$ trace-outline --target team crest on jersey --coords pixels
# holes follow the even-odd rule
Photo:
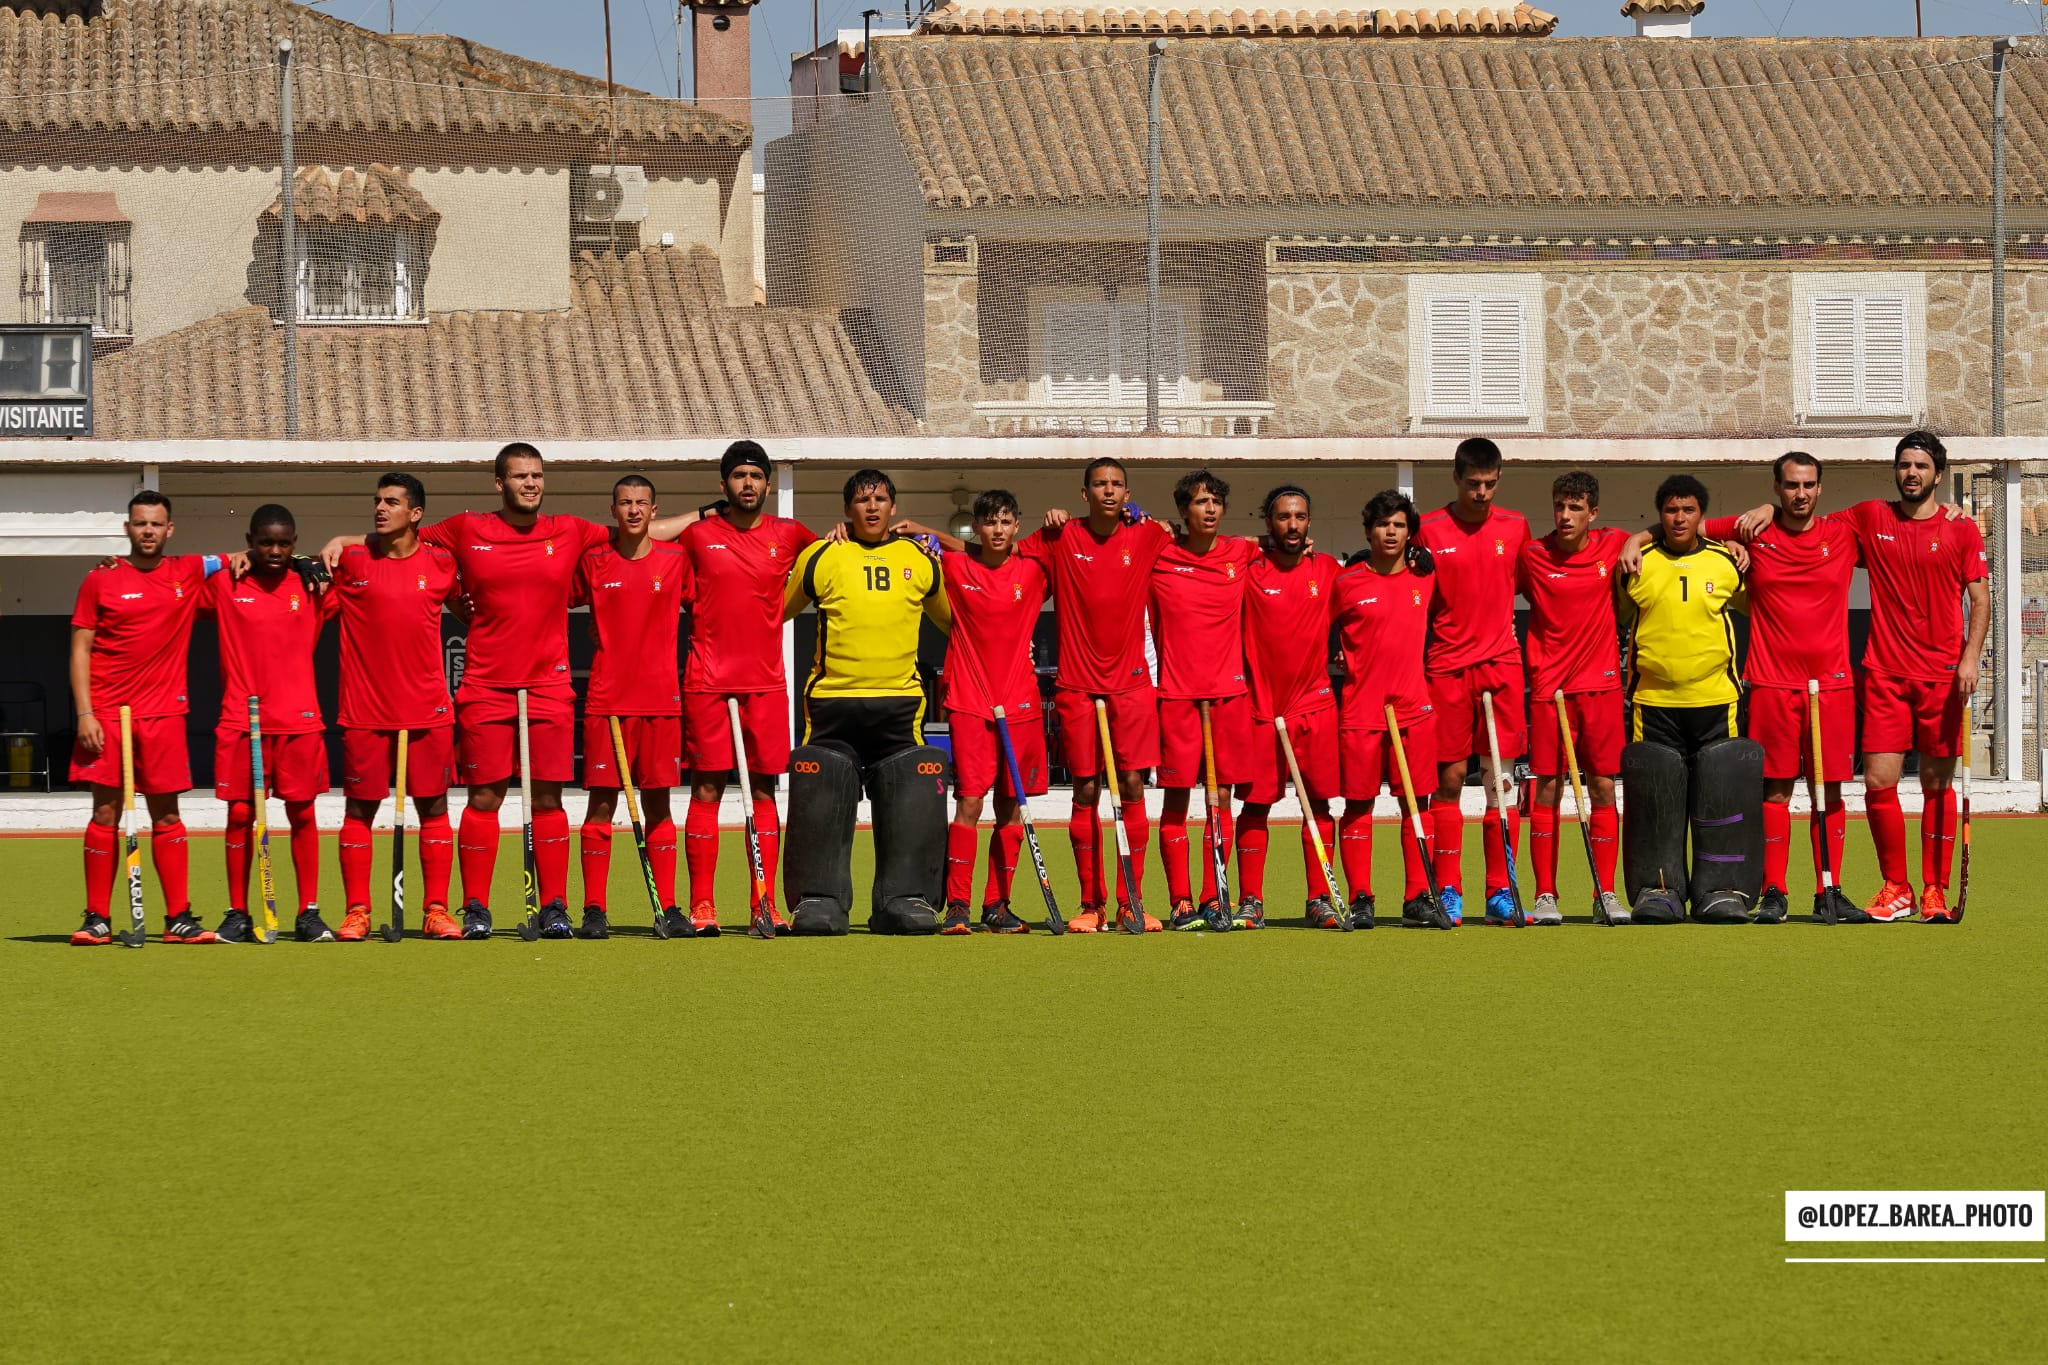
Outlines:
[[[1938,552],[1941,547],[1939,536],[1930,537],[1929,546],[1930,552]]]
[[[1131,563],[1131,558],[1130,554],[1127,550],[1122,553],[1121,559],[1124,567],[1130,567]]]
[[[1603,562],[1597,565],[1597,571],[1599,576],[1604,579],[1608,576],[1609,570],[1606,564]]]
[[[1411,590],[1412,605],[1417,606],[1422,605],[1422,597],[1419,590]]]
[[[417,575],[417,590],[422,591],[426,591],[428,586],[427,577],[423,574]]]
[[[768,550],[768,556],[772,559],[779,557],[780,545],[771,545]]]
[[[182,582],[174,580],[172,584],[175,597],[181,601],[184,594],[184,586]]]
[[[1712,580],[1705,581],[1705,593],[1710,597],[1714,591],[1714,584]]]
[[[660,577],[655,577],[652,583],[652,590],[658,594],[662,590],[662,581]]]
[[[1496,538],[1495,543],[1495,549],[1497,557],[1503,557],[1505,554],[1505,543],[1503,539]]]
[[[902,570],[902,578],[907,582],[911,580],[913,575],[912,570],[909,566],[905,566]]]
[[[293,594],[289,599],[289,610],[296,612],[301,609],[301,600],[298,594]]]
[[[1013,602],[1021,602],[1023,595],[1021,584],[1013,584]]]
[[[552,557],[555,553],[555,547],[553,542],[550,540],[545,542],[544,551],[546,555]]]
[[[1310,580],[1308,591],[1311,598],[1319,597],[1319,585],[1318,580]]]
[[[1226,564],[1225,566],[1227,579],[1233,581],[1237,576],[1235,564]]]

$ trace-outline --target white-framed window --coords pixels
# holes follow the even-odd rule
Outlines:
[[[1798,274],[1793,280],[1794,354],[1794,397],[1800,421],[1917,420],[1925,410],[1926,279],[1920,272],[1844,272]]]
[[[97,335],[116,336],[132,335],[130,225],[125,222],[51,223],[26,225],[21,240],[21,319],[29,323],[91,325]]]
[[[1543,277],[1532,274],[1411,275],[1408,280],[1410,427],[1419,430],[1437,422],[1502,429],[1541,430],[1544,412]]]
[[[1040,316],[1039,367],[1044,402],[1082,405],[1125,405],[1145,402],[1145,379],[1147,307],[1142,296],[1137,299],[1050,298],[1043,303]],[[1190,387],[1188,372],[1188,337],[1191,308],[1184,301],[1162,299],[1158,311],[1158,327],[1154,345],[1160,403],[1184,403]]]
[[[297,316],[306,321],[390,321],[415,319],[424,315],[417,280],[418,245],[412,230],[402,227],[302,224],[297,235]]]

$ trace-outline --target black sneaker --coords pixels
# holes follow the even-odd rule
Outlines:
[[[253,941],[254,929],[252,917],[248,911],[230,909],[225,914],[216,932],[216,941],[228,943],[247,943]]]
[[[1369,930],[1375,927],[1376,902],[1373,896],[1361,893],[1353,898],[1348,908],[1348,914],[1351,926],[1355,930]]]
[[[942,936],[964,936],[973,934],[973,926],[968,905],[965,901],[954,900],[946,903],[944,919],[939,931]]]
[[[1404,927],[1450,930],[1455,925],[1434,898],[1427,896],[1419,896],[1405,900],[1402,907],[1402,922]]]
[[[1774,924],[1786,922],[1789,914],[1789,902],[1783,890],[1774,885],[1766,887],[1759,899],[1754,922],[1761,924]]]
[[[1344,921],[1328,896],[1318,896],[1307,901],[1305,907],[1305,922],[1308,928],[1338,930],[1342,928]]]
[[[667,932],[666,937],[673,939],[686,939],[694,936],[693,928],[686,914],[678,906],[668,906],[661,912],[661,921]]]
[[[1813,918],[1818,922],[1844,924],[1861,924],[1873,922],[1869,914],[1837,886],[1815,894]]]
[[[577,936],[584,939],[605,939],[609,937],[608,917],[606,911],[594,906],[586,906],[583,912],[582,923],[577,932]]]
[[[1212,928],[1216,906],[1214,901],[1205,902],[1199,910],[1191,902],[1181,901],[1170,911],[1167,927],[1175,931],[1194,931]]]
[[[205,929],[203,925],[189,909],[167,919],[163,933],[163,942],[168,943],[208,944],[218,941],[216,934]]]
[[[1240,929],[1261,929],[1265,926],[1263,900],[1258,897],[1245,897],[1238,903],[1232,922],[1234,927]]]
[[[108,917],[88,910],[84,914],[82,926],[69,938],[72,946],[104,946],[111,942],[111,925]]]
[[[332,930],[322,919],[316,907],[307,907],[297,914],[295,922],[295,936],[300,942],[312,943],[336,941]]]
[[[985,931],[1000,934],[1021,934],[1030,932],[1030,926],[1014,914],[1006,900],[982,907],[981,921]]]
[[[485,905],[473,898],[465,902],[462,908],[462,937],[466,940],[482,940],[492,937],[493,925],[491,913]]]
[[[539,919],[539,931],[541,938],[566,939],[576,936],[565,902],[555,898],[542,907]]]

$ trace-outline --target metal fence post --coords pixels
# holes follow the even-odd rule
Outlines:
[[[2010,38],[2000,38],[1993,42],[1991,67],[1993,95],[1992,138],[1992,239],[1991,435],[2005,436],[2006,362],[2006,151],[2005,74],[2007,57],[2012,45]]]
[[[291,38],[280,38],[277,43],[279,79],[279,116],[281,139],[281,224],[279,277],[283,308],[285,434],[289,439],[299,436],[297,316],[297,254],[294,194],[295,172],[291,62],[293,47]]]
[[[2039,787],[2038,807],[2048,811],[2048,659],[2036,660],[2034,675],[2034,723],[2037,754],[2037,780]]]
[[[1160,189],[1161,143],[1160,110],[1161,73],[1166,45],[1164,38],[1154,38],[1150,44],[1147,107],[1147,195],[1146,218],[1147,254],[1145,412],[1145,432],[1160,432],[1160,415],[1157,335],[1160,304]]]
[[[1994,724],[1999,776],[2018,781],[2023,775],[2023,715],[2020,698],[2023,673],[2022,566],[2022,462],[2010,459],[2000,465],[1999,513],[1996,526],[1999,543],[1994,564],[1997,580],[1993,590],[1992,626],[1998,677]]]

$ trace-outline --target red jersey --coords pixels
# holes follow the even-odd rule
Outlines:
[[[462,512],[423,531],[421,539],[452,554],[475,611],[468,629],[462,691],[473,686],[504,691],[570,683],[566,620],[577,565],[584,550],[608,540],[608,530],[575,516],[540,515],[532,527],[514,527],[499,513]]]
[[[599,716],[679,716],[681,696],[678,644],[681,613],[688,604],[692,582],[687,555],[675,544],[650,541],[647,554],[637,560],[624,557],[610,542],[585,551],[579,566],[576,598],[590,606],[590,633],[595,646],[586,702],[587,713]]]
[[[454,723],[444,672],[440,618],[444,602],[461,594],[454,558],[442,549],[422,544],[411,554],[396,559],[368,546],[346,547],[327,596],[336,603],[340,622],[339,725],[346,729],[429,729]]]
[[[1082,518],[1057,528],[1037,530],[1020,544],[1019,553],[1044,563],[1052,588],[1057,617],[1058,685],[1093,695],[1110,695],[1146,686],[1151,679],[1145,656],[1144,632],[1150,575],[1159,556],[1172,542],[1171,533],[1159,522],[1120,523],[1107,537],[1097,537]]]
[[[1531,604],[1527,648],[1529,695],[1546,700],[1559,690],[1585,694],[1621,688],[1619,635],[1614,600],[1616,566],[1631,534],[1616,528],[1590,528],[1586,544],[1570,556],[1560,553],[1555,532],[1524,543],[1517,557],[1517,588]]]
[[[948,552],[941,557],[940,570],[953,622],[943,671],[946,708],[986,719],[998,703],[1012,716],[1038,715],[1040,696],[1032,655],[1033,632],[1050,589],[1041,563],[1013,552],[1000,568],[990,569],[972,552]]]
[[[296,572],[287,569],[270,580],[255,571],[238,580],[223,572],[208,582],[201,610],[217,619],[223,690],[219,728],[235,732],[249,731],[248,697],[259,697],[261,727],[265,734],[313,734],[325,729],[316,690],[312,655],[325,622],[337,612],[338,603],[332,592],[316,595],[307,590]]]
[[[1221,536],[1206,554],[1194,554],[1177,542],[1168,544],[1156,558],[1151,579],[1152,615],[1159,666],[1159,696],[1170,699],[1219,700],[1245,695],[1247,688],[1244,652],[1243,608],[1249,568],[1259,554],[1254,542],[1238,536]]]
[[[1344,570],[1337,580],[1335,616],[1347,671],[1340,728],[1363,730],[1384,730],[1386,705],[1394,705],[1397,719],[1405,726],[1432,713],[1432,706],[1424,663],[1424,650],[1436,594],[1436,577],[1414,574],[1405,567],[1392,575],[1381,575],[1363,558]]]
[[[1488,663],[1520,658],[1514,630],[1516,568],[1521,548],[1531,539],[1526,518],[1521,513],[1492,506],[1486,519],[1473,526],[1461,521],[1449,505],[1424,515],[1414,541],[1433,552],[1436,605],[1431,617],[1427,665],[1430,675],[1441,675]]]
[[[87,573],[76,599],[71,626],[94,630],[90,659],[91,709],[111,734],[121,704],[130,706],[135,719],[182,715],[188,710],[186,659],[194,615],[201,603],[206,577],[203,557],[198,555],[165,556],[151,571],[140,571],[125,559]]]
[[[1919,521],[1904,516],[1893,502],[1871,499],[1837,515],[1856,529],[1860,553],[1870,579],[1871,628],[1862,666],[1894,677],[1937,682],[1953,677],[1965,637],[1961,595],[1966,584],[1988,578],[1988,563],[1979,527],[1969,517],[1952,519],[1940,512]]]
[[[1283,714],[1291,719],[1324,711],[1336,703],[1328,672],[1328,636],[1341,564],[1329,554],[1310,553],[1291,569],[1282,567],[1268,554],[1257,555],[1250,564],[1244,602],[1245,651],[1254,719],[1265,723]]]
[[[692,647],[682,681],[684,692],[741,695],[782,690],[787,686],[782,654],[783,603],[787,580],[800,552],[819,538],[796,520],[765,515],[754,527],[742,530],[723,518],[709,518],[692,524],[677,542],[686,553],[694,583],[694,600],[702,606],[694,613]]]
[[[1838,516],[1817,517],[1805,531],[1793,532],[1775,521],[1746,545],[1752,561],[1743,579],[1749,602],[1750,631],[1744,678],[1752,686],[1805,690],[1809,679],[1818,679],[1823,691],[1851,688],[1848,618],[1851,581],[1859,560],[1859,538],[1852,524]],[[1701,528],[1708,538],[1727,541],[1734,538],[1737,516],[1711,519]]]

